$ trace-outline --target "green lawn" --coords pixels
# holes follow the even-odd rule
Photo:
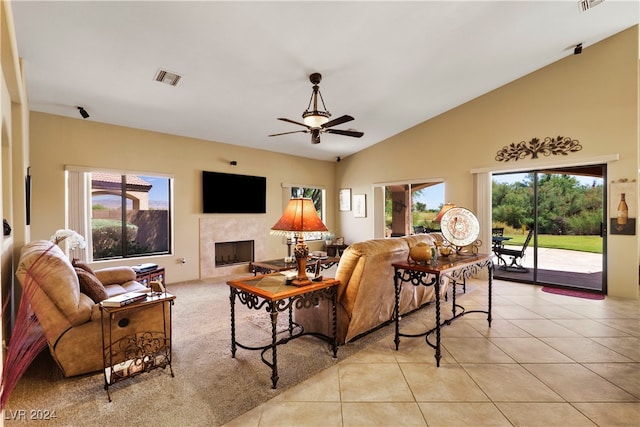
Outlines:
[[[542,248],[549,248],[573,250],[578,251],[594,253],[602,253],[602,239],[600,236],[566,235],[538,235],[538,246]],[[504,244],[508,245],[521,246],[524,242],[526,235],[521,233],[517,230],[514,232],[510,227],[505,227],[505,236],[513,238]],[[420,212],[415,214],[414,219],[414,225],[435,226],[430,222],[438,212]],[[533,247],[533,241],[529,244]]]
[[[563,249],[595,253],[602,253],[602,238],[599,236],[582,236],[560,235],[538,235],[538,247],[549,248]],[[504,243],[508,245],[523,245],[526,235],[518,234],[509,234],[505,233],[505,237],[512,237],[512,239]],[[529,245],[533,245],[533,241],[531,241]]]

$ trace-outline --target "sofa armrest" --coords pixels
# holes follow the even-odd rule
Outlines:
[[[105,286],[116,284],[122,284],[131,281],[135,281],[136,277],[136,274],[132,267],[125,266],[118,266],[114,267],[110,267],[94,271],[95,275],[102,283]]]

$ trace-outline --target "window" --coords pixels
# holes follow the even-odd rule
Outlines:
[[[319,217],[326,225],[326,221],[324,213],[325,211],[325,191],[323,188],[313,187],[292,186],[290,192],[290,198],[296,198],[303,197],[312,199],[313,202]],[[306,240],[318,240],[322,239],[322,233],[308,233],[308,237],[305,237]]]
[[[69,226],[87,237],[88,247],[85,257],[93,261],[166,254],[170,253],[172,229],[171,214],[171,189],[172,179],[165,176],[134,174],[109,171],[68,171],[68,218]]]
[[[384,186],[385,206],[385,223],[386,229],[385,236],[398,236],[439,230],[439,224],[433,221],[444,202],[444,183],[440,181],[432,182],[404,183],[389,184]]]

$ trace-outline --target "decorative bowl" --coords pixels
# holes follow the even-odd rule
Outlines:
[[[428,263],[432,256],[432,250],[431,246],[424,242],[420,242],[411,248],[409,252],[409,258],[417,263]]]
[[[443,246],[439,248],[439,251],[441,256],[446,257],[450,255],[453,251],[453,249],[449,246]]]

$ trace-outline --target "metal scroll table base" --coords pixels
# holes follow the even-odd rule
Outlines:
[[[466,262],[448,269],[407,264],[407,263],[394,264],[395,306],[394,310],[395,330],[395,349],[399,351],[400,337],[416,338],[424,336],[427,344],[435,349],[436,366],[440,367],[441,353],[441,327],[447,325],[457,318],[472,313],[482,313],[487,314],[487,321],[490,328],[492,319],[491,311],[492,307],[492,280],[493,264],[490,258],[486,256],[477,256],[477,262]],[[402,317],[399,313],[400,292],[404,283],[410,283],[414,286],[433,286],[435,294],[435,327],[423,332],[412,334],[400,332],[400,321]],[[452,294],[452,316],[441,322],[440,290],[446,278],[455,281],[461,281],[473,276],[486,266],[488,273],[488,305],[487,310],[467,310],[456,302],[455,285]],[[435,331],[435,343],[430,341],[430,337]]]
[[[332,351],[333,358],[337,358],[337,330],[336,313],[337,287],[333,286],[285,299],[270,301],[259,297],[249,292],[231,287],[230,292],[231,322],[231,354],[234,359],[238,347],[243,349],[260,351],[262,362],[272,369],[271,379],[273,388],[275,390],[279,379],[277,363],[277,347],[303,335],[311,335],[328,342]],[[235,304],[236,298],[244,305],[252,309],[259,310],[265,308],[271,319],[271,343],[261,346],[251,346],[239,343],[236,338],[235,321]],[[293,307],[300,308],[309,307],[317,303],[319,298],[326,298],[332,302],[332,326],[333,336],[329,336],[315,332],[305,332],[303,327],[293,321]],[[288,311],[289,320],[288,331],[289,335],[277,340],[277,323],[279,312]],[[270,349],[271,359],[267,357]]]

